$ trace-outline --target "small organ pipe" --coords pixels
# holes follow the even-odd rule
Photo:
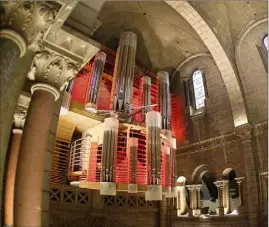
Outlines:
[[[161,140],[160,136],[161,126],[161,116],[159,112],[151,111],[146,114],[147,141],[147,153],[149,158],[150,174],[149,178],[150,180],[150,184],[156,185],[160,185],[161,159],[161,153],[160,155],[161,149]]]
[[[170,126],[171,120],[171,99],[169,91],[169,75],[168,73],[164,71],[161,71],[157,73],[160,83],[159,88],[159,94],[160,110],[162,117],[162,129],[171,129],[171,124]]]
[[[138,144],[138,140],[139,139],[130,137],[128,142],[129,152],[129,162],[128,162],[130,166],[129,165],[130,175],[128,175],[132,178],[128,181],[130,182],[128,183],[135,184],[137,183],[136,179],[137,161],[137,154]]]
[[[115,118],[110,117],[112,118],[106,118],[104,124],[103,148],[102,151],[102,181],[105,182],[114,182],[115,178],[114,174],[115,168],[115,161],[117,145],[117,141],[118,131],[119,121]]]
[[[96,110],[98,91],[100,86],[105,63],[106,59],[106,55],[104,52],[100,52],[96,54],[96,57],[93,66],[93,70],[92,75],[90,88],[88,96],[88,103],[87,103],[85,108],[90,110],[91,108]]]
[[[114,98],[114,102],[113,110],[120,111],[128,112],[131,106],[133,91],[133,82],[134,76],[135,60],[137,40],[137,36],[132,32],[125,32],[121,34],[118,50],[117,51],[119,55],[115,67],[116,72],[115,77],[116,82],[115,83],[116,88],[115,89]]]
[[[144,108],[143,112],[144,114],[150,111],[150,109],[149,105],[151,105],[151,78],[147,76],[146,75],[143,79],[143,106],[148,106]]]

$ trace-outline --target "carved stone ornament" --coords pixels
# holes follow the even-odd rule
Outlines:
[[[21,109],[17,109],[14,115],[14,119],[13,124],[14,122],[14,128],[17,129],[23,129],[24,125],[27,112],[26,110]]]
[[[257,136],[264,134],[267,129],[268,131],[268,123],[267,121],[265,122],[259,123],[254,126],[254,135]]]
[[[244,124],[244,125],[239,126],[235,128],[236,134],[242,142],[245,141],[250,141],[252,137],[252,133],[253,129],[252,125],[248,124]]]
[[[31,68],[28,74],[28,78],[35,81],[37,83],[44,83],[50,85],[58,90],[62,91],[68,83],[71,80],[77,75],[80,65],[73,61],[53,51],[47,49],[37,53],[34,58]]]
[[[19,46],[21,50],[21,55],[25,55],[24,54],[26,50],[25,46],[37,45],[36,42],[40,42],[43,36],[49,27],[55,19],[57,13],[57,9],[47,3],[40,1],[3,1],[0,5],[0,37],[4,37],[9,38],[16,42]],[[24,41],[24,44],[20,43]]]

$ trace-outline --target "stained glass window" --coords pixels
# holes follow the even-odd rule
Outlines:
[[[268,52],[268,34],[265,38],[264,36],[263,42],[266,49]]]
[[[196,106],[196,109],[198,109],[205,106],[204,99],[205,101],[205,90],[204,85],[202,72],[200,70],[196,70],[193,74],[192,78],[193,82],[194,93]]]

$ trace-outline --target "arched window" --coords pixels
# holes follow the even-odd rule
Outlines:
[[[195,109],[199,109],[205,106],[205,91],[203,75],[201,71],[199,70],[197,70],[193,73],[192,78],[193,86],[195,102]]]
[[[264,47],[266,48],[266,49],[268,53],[268,35],[266,35],[263,40]]]

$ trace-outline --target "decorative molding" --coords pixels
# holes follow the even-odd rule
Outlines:
[[[235,133],[231,133],[229,134],[228,134],[212,138],[211,138],[207,140],[201,141],[187,145],[183,146],[177,148],[177,152],[181,154],[185,153],[189,153],[198,152],[204,150],[210,149],[222,146],[228,143],[233,143],[237,141],[238,141],[238,139]]]
[[[14,115],[14,119],[13,121],[15,130],[16,129],[23,129],[24,125],[27,112],[28,111],[18,108],[15,113]]]
[[[30,102],[31,98],[27,95],[21,94],[18,101],[18,107],[24,109],[28,109]]]
[[[52,86],[61,91],[62,91],[69,82],[71,80],[76,76],[81,65],[62,55],[59,54],[45,47],[43,51],[37,53],[34,58],[31,68],[28,74],[28,78],[31,80],[35,80],[36,83],[43,83],[48,84]]]
[[[239,141],[244,142],[251,141],[253,129],[253,126],[251,124],[247,123],[248,124],[241,125],[235,128],[236,136],[241,140]]]
[[[9,29],[17,32],[24,40],[27,46],[36,45],[35,43],[41,40],[48,28],[52,24],[56,17],[57,11],[58,9],[53,6],[48,4],[41,1],[5,1],[1,2],[0,9],[0,19],[1,17],[0,28]],[[21,53],[22,55],[25,53]]]
[[[268,131],[268,123],[266,120],[265,122],[259,123],[255,125],[254,124],[254,128],[253,132],[255,136],[257,136],[261,135],[265,133],[265,131]]]
[[[34,84],[31,88],[31,92],[33,95],[34,91],[39,90],[41,90],[46,91],[50,93],[55,97],[55,101],[58,100],[59,96],[60,98],[60,93],[57,89],[52,86],[48,84],[42,83],[38,83]]]

